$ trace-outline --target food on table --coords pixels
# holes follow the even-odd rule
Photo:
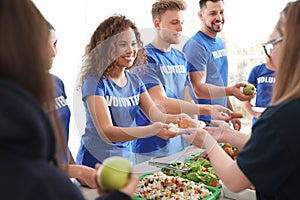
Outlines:
[[[228,143],[221,143],[220,145],[227,154],[234,160],[235,160],[239,152],[239,149],[236,147]],[[207,155],[206,151],[203,151],[203,152],[196,155],[192,156],[190,160],[192,161],[196,161],[201,158],[201,159],[205,159],[209,160],[208,153]],[[255,187],[253,186],[251,186],[247,189],[255,190]]]
[[[130,162],[126,159],[122,157],[118,156],[113,156],[104,160],[97,172],[98,182],[102,188],[108,191],[116,190],[122,188],[128,183],[132,169],[132,166]]]
[[[204,199],[208,197],[212,194],[203,183],[196,183],[178,176],[169,176],[161,172],[146,176],[142,179],[140,181],[137,189],[135,195],[139,197],[148,199],[175,200],[193,200]]]
[[[236,147],[228,143],[222,143],[220,144],[224,151],[234,160],[235,160],[239,152],[239,149]]]
[[[213,169],[211,163],[207,160],[203,158],[200,158],[190,163],[178,161],[176,161],[173,163],[171,163],[172,166],[180,169],[181,168],[188,168],[192,169],[187,173],[184,173],[174,170],[163,168],[161,170],[163,173],[172,176],[178,176],[197,182],[201,182],[207,185],[209,185],[215,187],[218,185],[218,178]]]
[[[225,152],[234,160],[235,160],[239,152],[239,149],[236,147],[228,143],[220,143],[220,145]],[[194,161],[200,158],[204,158],[208,160],[209,160],[208,153],[207,155],[206,151],[203,151],[203,152],[192,157],[192,161],[193,159]]]

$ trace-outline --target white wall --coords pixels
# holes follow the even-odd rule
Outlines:
[[[54,62],[52,72],[62,78],[65,84],[68,97],[68,102],[72,110],[73,103],[72,100],[75,82],[80,63],[81,57],[83,55],[85,46],[88,42],[91,35],[98,24],[111,14],[123,14],[134,21],[140,29],[145,29],[152,28],[151,15],[151,6],[154,1],[146,0],[65,0],[33,0],[47,20],[55,27],[58,40],[58,54]],[[224,30],[229,43],[236,45],[240,48],[246,48],[265,41],[273,29],[275,23],[279,17],[279,13],[288,1],[286,0],[253,0],[249,1],[243,0],[226,0],[226,22]],[[188,9],[186,13],[186,21],[183,33],[186,36],[191,36],[201,25],[197,15],[198,9],[198,0],[186,0],[188,4]],[[77,149],[79,136],[74,126],[72,120],[70,138],[72,152],[76,153]]]

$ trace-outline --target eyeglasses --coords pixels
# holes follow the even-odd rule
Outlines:
[[[276,44],[282,41],[283,39],[283,37],[279,37],[275,39],[274,39],[263,44],[263,47],[265,52],[268,57],[270,57],[271,52],[273,49],[275,44]]]

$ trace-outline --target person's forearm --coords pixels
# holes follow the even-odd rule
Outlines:
[[[150,136],[156,135],[159,131],[153,126],[148,126],[128,127],[118,127],[114,126],[114,127],[107,128],[101,132],[98,131],[98,133],[103,140],[107,142],[123,142],[132,140],[145,137]]]
[[[231,134],[227,135],[227,136],[223,142],[225,142],[229,143],[234,146],[235,146],[240,149],[242,149],[246,143],[249,139],[249,135],[247,134],[236,131],[235,131]]]
[[[231,191],[235,192],[239,192],[245,189],[251,185],[249,181],[239,168],[236,162],[237,161],[232,160],[218,144],[216,144],[212,150],[208,153],[209,158],[216,173],[222,181]]]
[[[168,97],[166,98],[157,100],[155,103],[161,106],[162,110],[164,110],[163,112],[170,114],[176,114],[185,113],[190,115],[193,114],[199,114],[199,108],[198,104],[197,104],[182,100],[173,98],[168,98]]]
[[[252,108],[252,104],[248,101],[244,101],[246,102],[243,102],[243,106],[246,111],[252,116],[255,116],[256,113],[254,112]]]
[[[222,98],[226,96],[231,96],[232,94],[232,92],[230,88],[228,87],[221,87],[210,84],[204,83],[199,83],[198,85],[194,87],[195,93],[197,98],[204,99],[215,99]]]

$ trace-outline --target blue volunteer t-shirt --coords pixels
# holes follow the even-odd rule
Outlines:
[[[136,70],[135,72],[139,75],[145,84],[147,89],[159,85],[163,86],[167,96],[170,98],[180,99],[184,99],[184,90],[185,86],[189,86],[187,61],[183,53],[173,48],[169,52],[164,52],[158,49],[151,44],[147,44],[146,47],[148,62],[147,68],[145,70],[141,71]],[[143,138],[133,141],[133,151],[136,153],[143,153],[143,155],[156,156],[166,156],[172,154],[181,150],[185,147],[185,143],[182,137],[180,136],[166,140],[164,140],[156,136],[150,136],[152,137]],[[140,110],[136,118],[138,126],[145,126],[151,123],[143,113]]]
[[[205,83],[212,84],[218,86],[228,86],[228,62],[227,55],[224,42],[220,37],[212,38],[200,31],[198,31],[195,35],[186,42],[183,48],[183,51],[186,55],[190,68],[190,72],[199,71],[206,71],[206,78]],[[198,104],[217,104],[222,106],[227,107],[227,97],[216,99],[211,100],[203,99],[198,99]],[[212,117],[205,115],[200,115],[199,119],[205,121],[210,121]]]
[[[59,118],[61,122],[62,127],[65,135],[65,140],[68,145],[69,135],[69,129],[71,113],[68,105],[66,100],[67,98],[65,91],[64,84],[62,80],[58,77],[55,75],[51,74],[52,78],[54,82],[56,94],[56,98],[54,99],[55,103],[55,108],[57,109],[57,113]],[[68,164],[70,159],[70,152],[68,146],[66,144],[67,156],[66,160],[62,155],[58,158],[60,158],[60,163],[64,164]]]
[[[121,127],[132,127],[136,126],[135,116],[138,110],[140,98],[140,94],[146,91],[145,86],[142,81],[138,76],[127,71],[125,71],[128,82],[125,87],[120,87],[113,82],[110,78],[106,79],[104,76],[100,81],[98,77],[88,77],[84,82],[82,88],[82,97],[86,113],[86,123],[85,132],[82,136],[81,143],[76,159],[78,163],[94,167],[97,162],[101,162],[106,158],[113,156],[119,156],[124,157],[131,161],[133,160],[133,155],[131,149],[131,141],[125,142],[104,142],[98,134],[88,110],[85,98],[91,95],[103,96],[106,100],[112,119],[113,125]]]
[[[256,89],[256,99],[255,106],[258,107],[267,107],[271,101],[272,95],[273,86],[275,82],[275,71],[271,70],[268,69],[264,63],[256,66],[252,69],[250,73],[247,81],[252,84],[255,85]],[[257,119],[253,117],[252,122],[252,126],[257,120]]]

